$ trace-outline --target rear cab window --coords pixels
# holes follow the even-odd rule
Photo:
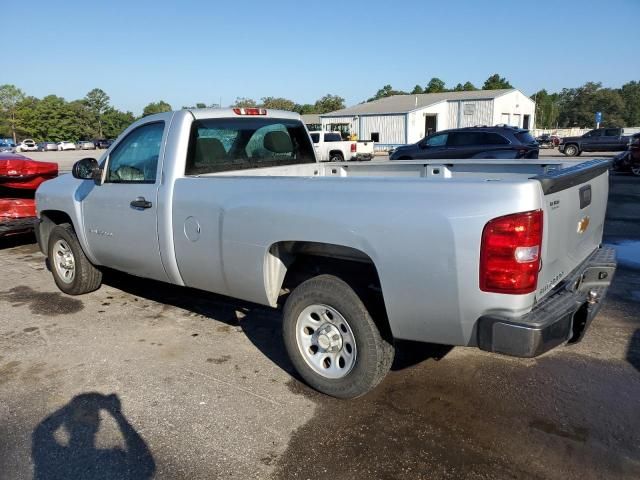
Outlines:
[[[336,133],[325,133],[324,136],[324,142],[338,142],[342,141],[342,137],[340,133],[338,132],[334,132]]]
[[[237,170],[272,167],[305,163],[315,163],[315,158],[306,128],[300,121],[292,119],[262,118],[248,118],[222,118],[198,120],[193,123],[192,127],[185,171],[185,175],[200,175]]]

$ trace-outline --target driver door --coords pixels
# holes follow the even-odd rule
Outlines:
[[[159,249],[157,225],[157,193],[161,175],[158,168],[159,159],[164,150],[165,122],[161,121],[142,125],[130,132],[119,143],[107,157],[103,175],[104,183],[91,189],[82,202],[85,233],[91,252],[99,264],[135,275],[165,281],[169,280],[162,265]]]

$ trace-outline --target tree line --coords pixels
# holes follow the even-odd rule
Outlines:
[[[111,105],[109,96],[103,90],[96,88],[87,93],[82,99],[68,101],[56,95],[49,95],[42,98],[27,95],[15,85],[0,85],[0,138],[11,137],[15,140],[31,138],[37,141],[51,141],[105,138],[114,138],[138,118],[131,111],[122,111]],[[530,96],[536,103],[536,127],[548,129],[567,127],[590,127],[594,125],[595,112],[601,111],[604,117],[601,126],[640,126],[640,81],[630,81],[618,88],[606,88],[597,82],[589,82],[578,88],[563,88],[560,92],[550,93],[544,88]],[[305,114],[322,114],[345,108],[345,99],[337,95],[327,94],[312,104],[301,104],[283,97],[264,97],[259,100],[238,96],[231,107],[256,107],[285,110]],[[479,88],[469,81],[448,88],[442,79],[434,77],[423,86],[417,83],[411,91],[396,90],[390,85],[385,85],[366,101],[372,101],[394,95],[501,89],[513,88],[509,81],[498,74],[492,74]],[[142,117],[172,110],[172,105],[162,100],[147,104],[143,110]],[[192,106],[182,106],[183,109],[202,108],[220,108],[218,104],[207,104],[200,102]]]
[[[115,138],[132,123],[139,118],[129,111],[122,111],[111,105],[110,98],[106,92],[98,88],[93,89],[81,99],[70,101],[55,95],[49,95],[42,98],[27,95],[15,85],[0,85],[0,138],[13,138],[14,142],[26,138],[31,138],[38,142],[45,141]],[[329,94],[317,100],[314,104],[298,104],[288,99],[276,97],[263,97],[259,103],[249,98],[237,98],[232,106],[241,107],[257,107],[287,110],[302,113],[324,113],[340,109],[345,107],[344,98]],[[173,110],[172,106],[163,99],[145,106],[141,117]],[[219,108],[220,104],[208,104],[199,102],[194,105],[184,105],[181,109],[206,108]]]
[[[484,90],[507,89],[514,88],[506,79],[498,74],[493,74],[485,81],[481,88],[477,88],[474,84],[468,81],[463,84],[459,82],[454,88],[447,88],[445,82],[438,77],[434,77],[423,87],[417,83],[411,91],[396,90],[390,85],[386,85],[377,91],[375,95],[367,100],[367,102],[376,100],[390,96],[396,95],[419,94],[438,93],[456,91],[471,91]]]

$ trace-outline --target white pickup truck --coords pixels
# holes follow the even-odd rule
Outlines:
[[[599,308],[616,267],[613,249],[601,245],[608,192],[608,161],[592,160],[579,164],[564,164],[562,160],[445,160],[341,163],[317,164],[307,130],[297,114],[255,108],[183,110],[146,116],[129,127],[99,159],[80,159],[71,173],[43,183],[36,192],[38,215],[37,238],[58,287],[69,295],[85,294],[100,287],[103,266],[139,276],[208,291],[274,307],[283,306],[283,337],[289,357],[302,378],[319,391],[339,397],[356,397],[375,387],[385,376],[394,358],[394,338],[471,347],[513,356],[533,357],[562,344],[580,341]]]
[[[342,140],[341,132],[315,131],[311,131],[310,134],[318,161],[327,161],[336,162],[356,160],[361,161],[371,160],[374,155],[374,146],[372,141],[364,141]]]

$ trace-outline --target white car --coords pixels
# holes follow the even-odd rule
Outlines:
[[[38,147],[34,140],[30,139],[25,139],[16,146],[16,152],[37,151]]]
[[[57,143],[59,152],[60,151],[71,150],[76,150],[77,148],[75,144],[75,143],[68,141],[62,141]]]

